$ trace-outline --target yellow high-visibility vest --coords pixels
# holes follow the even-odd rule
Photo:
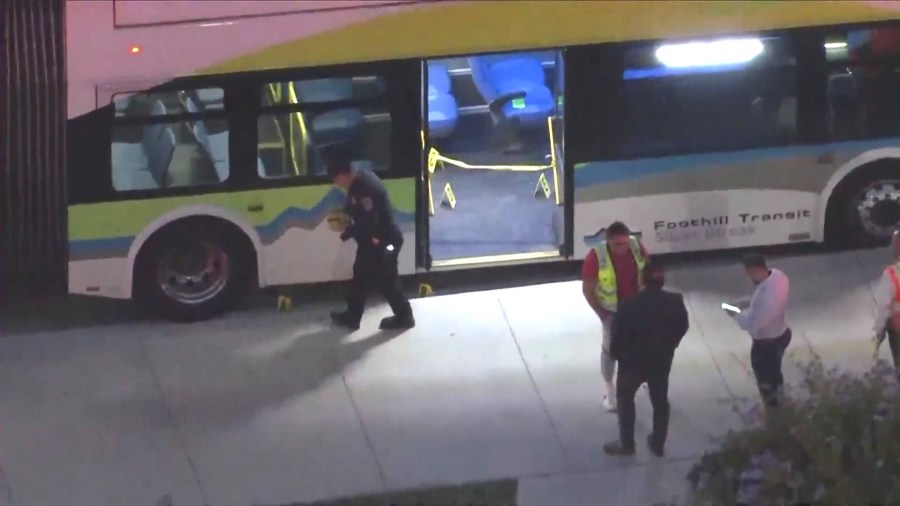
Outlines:
[[[607,310],[612,312],[616,311],[618,302],[616,273],[612,262],[610,258],[607,242],[605,241],[594,249],[598,260],[598,281],[596,289],[596,295],[602,307]],[[629,240],[629,247],[637,265],[638,279],[639,286],[643,284],[643,270],[647,262],[641,251],[640,243],[636,237],[630,235]]]

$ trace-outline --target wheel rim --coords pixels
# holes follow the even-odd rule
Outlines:
[[[855,205],[862,227],[868,234],[880,238],[888,238],[900,225],[900,180],[882,180],[873,183],[862,190],[855,200]]]
[[[218,245],[205,242],[190,242],[171,247],[160,257],[157,279],[160,289],[170,298],[182,304],[199,304],[210,300],[222,292],[228,281],[230,275],[228,254]]]

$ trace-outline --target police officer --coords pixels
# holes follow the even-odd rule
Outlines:
[[[347,193],[345,211],[351,221],[344,229],[340,237],[343,242],[353,238],[358,245],[353,268],[353,275],[347,297],[347,310],[343,312],[332,312],[330,316],[335,323],[353,330],[358,330],[369,290],[373,289],[385,296],[395,315],[382,319],[380,329],[402,329],[415,327],[415,323],[410,304],[400,288],[398,280],[398,256],[403,244],[403,236],[394,219],[392,206],[384,184],[378,176],[371,172],[353,169],[346,151],[339,149],[330,149],[326,156],[327,173],[335,185]]]

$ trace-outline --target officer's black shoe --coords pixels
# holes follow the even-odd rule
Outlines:
[[[647,436],[647,444],[649,448],[654,455],[658,457],[664,457],[664,446],[658,443],[652,433]]]
[[[415,327],[416,324],[413,315],[405,315],[403,316],[392,316],[382,319],[379,328],[382,330],[392,330],[409,329]]]
[[[360,320],[352,316],[346,311],[342,312],[332,311],[330,315],[331,320],[336,324],[343,327],[347,328],[351,330],[358,330],[360,327]]]
[[[605,444],[603,450],[607,455],[616,456],[630,456],[635,454],[635,449],[634,445],[622,445],[620,441],[617,441]]]

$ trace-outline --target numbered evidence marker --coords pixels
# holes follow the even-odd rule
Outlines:
[[[549,199],[551,195],[551,190],[545,174],[542,172],[538,180],[535,188],[533,193],[534,197],[538,197],[542,194],[545,198]]]
[[[454,209],[456,204],[456,199],[450,184],[451,183],[447,182],[444,187],[441,202],[441,206],[450,209]]]
[[[287,312],[291,311],[292,307],[292,301],[291,297],[283,295],[279,295],[277,302],[278,311]]]

